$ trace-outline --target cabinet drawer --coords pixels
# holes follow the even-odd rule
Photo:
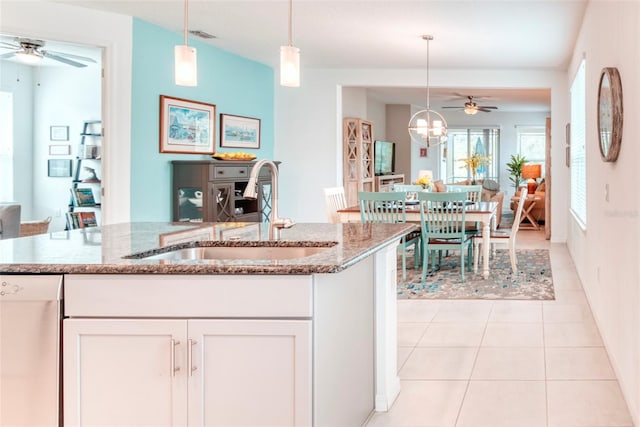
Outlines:
[[[210,167],[209,180],[221,179],[228,178],[248,178],[249,174],[248,168],[245,166],[225,166],[211,165]]]
[[[305,318],[312,316],[312,276],[295,276],[165,275],[66,275],[65,280],[65,316],[74,317],[190,317],[261,318]]]

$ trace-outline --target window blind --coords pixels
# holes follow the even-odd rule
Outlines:
[[[571,210],[582,227],[586,229],[587,222],[586,209],[586,113],[585,60],[583,59],[578,69],[571,87],[571,112],[570,155],[571,181],[570,186],[570,204]]]

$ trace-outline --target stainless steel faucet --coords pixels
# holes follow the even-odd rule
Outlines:
[[[271,190],[272,207],[270,215],[270,222],[272,227],[281,228],[290,228],[295,224],[290,218],[280,218],[278,214],[278,170],[277,166],[272,160],[263,159],[256,162],[251,171],[249,180],[244,193],[244,197],[248,199],[257,199],[258,185],[257,183],[260,170],[263,166],[267,166],[270,172],[272,185]]]

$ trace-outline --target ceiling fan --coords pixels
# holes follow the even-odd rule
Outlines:
[[[471,115],[477,114],[478,111],[487,112],[491,112],[491,110],[496,110],[499,108],[495,106],[484,106],[477,105],[477,103],[473,101],[473,96],[467,96],[468,101],[463,104],[465,105],[461,107],[459,106],[445,106],[441,108],[455,108],[460,109],[466,113],[466,114]]]
[[[56,52],[43,49],[46,41],[24,38],[14,38],[16,44],[0,41],[0,49],[11,49],[12,51],[0,55],[0,59],[8,59],[17,56],[26,63],[31,64],[35,64],[43,58],[47,58],[67,64],[76,67],[85,67],[88,65],[78,61],[97,63],[92,58],[60,52]]]

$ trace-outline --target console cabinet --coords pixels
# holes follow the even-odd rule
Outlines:
[[[347,205],[352,206],[358,204],[358,191],[374,191],[374,151],[373,126],[371,122],[366,120],[355,118],[343,118],[343,183]]]
[[[382,175],[376,176],[375,180],[376,186],[376,190],[374,191],[381,192],[388,192],[393,190],[393,184],[404,184],[404,174],[394,174],[392,175]]]
[[[271,182],[269,170],[265,167],[260,171],[258,199],[254,200],[246,199],[243,196],[254,162],[236,162],[212,160],[208,161],[172,161],[172,168],[173,180],[171,193],[172,205],[172,220],[183,222],[223,222],[232,221],[255,222],[264,222],[268,220],[271,210]]]

